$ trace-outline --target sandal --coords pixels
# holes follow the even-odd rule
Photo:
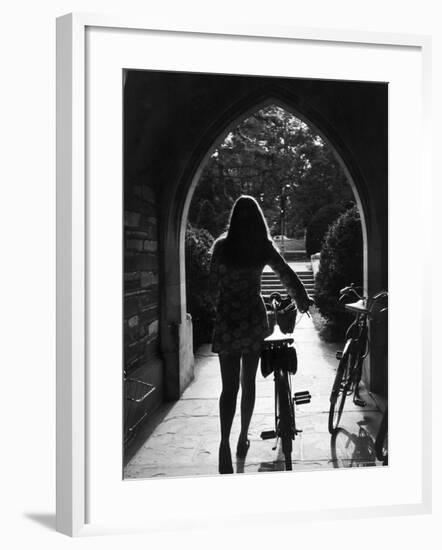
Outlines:
[[[241,459],[245,459],[247,453],[250,446],[250,440],[246,438],[245,442],[238,441],[236,453],[237,457]]]
[[[219,474],[233,474],[233,468],[230,447],[227,443],[226,445],[221,444],[219,448]]]

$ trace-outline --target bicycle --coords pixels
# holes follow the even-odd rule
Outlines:
[[[278,321],[278,314],[282,315],[287,312],[284,330],[292,333],[295,327],[296,311],[294,304],[288,299],[288,305],[284,307],[284,302],[279,293],[273,293],[270,297],[270,303],[275,319],[275,323],[272,334],[264,340],[264,345],[261,357],[261,372],[265,378],[273,371],[274,377],[274,385],[275,429],[261,432],[261,439],[276,439],[273,451],[277,448],[278,440],[280,440],[282,448],[286,470],[292,470],[292,458],[293,442],[295,438],[302,430],[297,429],[296,424],[294,405],[310,403],[311,396],[308,391],[297,392],[292,396],[291,376],[297,373],[297,357],[293,337],[281,331]]]
[[[356,316],[355,320],[351,323],[346,332],[346,341],[343,350],[335,353],[339,363],[330,397],[330,405],[328,421],[328,431],[333,435],[338,428],[347,396],[354,394],[353,401],[357,406],[365,406],[365,402],[359,396],[359,384],[361,379],[363,363],[369,352],[368,321],[373,319],[373,315],[379,303],[388,299],[388,291],[382,291],[370,298],[365,298],[360,295],[357,288],[352,284],[340,290],[340,301],[350,296],[355,296],[358,300],[353,303],[345,303],[345,308]],[[380,309],[382,313],[387,310],[386,306]]]

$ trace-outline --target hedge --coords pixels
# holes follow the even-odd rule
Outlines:
[[[195,349],[203,343],[210,342],[213,328],[213,321],[215,314],[213,306],[210,298],[208,284],[209,280],[210,252],[214,239],[210,233],[206,230],[196,228],[188,224],[186,231],[185,243],[186,263],[186,277],[187,311],[192,315],[193,331],[193,344]]]
[[[335,203],[322,206],[312,218],[306,229],[305,242],[305,247],[308,257],[320,251],[323,243],[323,240],[327,232],[329,227],[339,216],[345,209],[342,204]]]
[[[336,339],[342,339],[346,329],[353,317],[346,312],[343,304],[339,302],[339,290],[353,282],[357,286],[362,286],[363,278],[363,245],[361,221],[358,209],[354,206],[341,215],[330,227],[326,235],[321,249],[320,266],[315,282],[315,301],[322,316],[326,319],[329,330]]]

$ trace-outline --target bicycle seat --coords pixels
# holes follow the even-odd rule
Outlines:
[[[369,310],[367,309],[365,301],[361,299],[356,302],[347,304],[345,304],[345,308],[350,311],[359,314],[363,313],[368,314]]]
[[[292,337],[288,337],[286,334],[282,333],[278,325],[279,324],[275,324],[272,334],[266,338],[265,338],[264,342],[271,343],[280,344],[285,343],[289,344],[294,342],[294,339]]]

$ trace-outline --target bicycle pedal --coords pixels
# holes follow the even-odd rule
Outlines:
[[[337,351],[336,354],[336,359],[341,360],[343,355],[343,352],[341,351]]]
[[[301,392],[296,392],[293,397],[294,403],[297,405],[305,404],[310,403],[311,399],[311,395],[309,391],[299,391]]]
[[[300,405],[307,404],[311,402],[311,398],[307,398],[309,399],[303,399],[297,400],[295,399],[294,401],[295,405]]]
[[[265,431],[261,432],[260,436],[262,440],[272,439],[276,438],[276,434],[275,430],[267,430],[269,431]]]

